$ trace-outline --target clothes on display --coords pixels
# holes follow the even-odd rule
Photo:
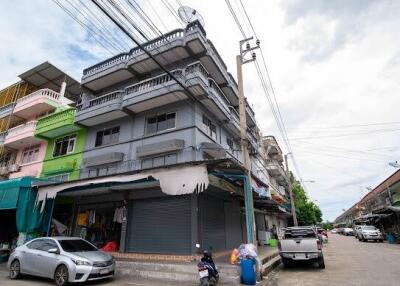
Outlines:
[[[126,208],[127,207],[123,206],[115,209],[114,215],[113,222],[122,223],[125,219],[126,221]]]

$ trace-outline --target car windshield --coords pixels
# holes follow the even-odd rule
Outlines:
[[[59,242],[63,250],[67,252],[82,252],[93,251],[97,251],[97,248],[96,248],[87,242],[81,239],[70,239],[66,240],[59,240]]]
[[[363,229],[366,230],[375,230],[377,229],[373,226],[364,226]]]

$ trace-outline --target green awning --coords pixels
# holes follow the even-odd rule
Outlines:
[[[29,177],[22,177],[24,178],[12,179],[0,182],[0,210],[9,209],[16,209],[18,204],[19,192],[21,187],[31,187],[31,183],[32,179]]]

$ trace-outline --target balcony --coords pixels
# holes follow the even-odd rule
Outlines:
[[[19,99],[16,103],[13,113],[15,116],[26,119],[30,119],[36,117],[36,116],[53,110],[62,102],[59,101],[60,97],[60,94],[50,89],[41,89],[34,92],[26,96]]]
[[[41,138],[45,138],[47,139],[54,138],[70,133],[71,133],[79,130],[83,128],[74,123],[75,119],[75,108],[71,108],[55,113],[49,115],[38,120],[37,126],[36,130],[35,135]]]
[[[230,107],[230,119],[226,121],[226,126],[233,134],[237,136],[237,138],[240,138],[240,121],[238,112],[232,107]]]
[[[90,101],[83,102],[76,107],[76,122],[85,126],[92,126],[110,121],[126,116],[126,113],[122,109],[122,101],[125,91],[123,90],[119,90],[101,96],[90,100]]]
[[[105,87],[125,80],[129,78],[134,78],[138,76],[142,76],[158,68],[157,64],[143,51],[137,47],[128,52],[120,54],[112,58],[95,65],[84,70],[82,80],[82,85],[94,91],[97,91]],[[142,45],[147,51],[151,52],[158,61],[163,65],[167,65],[180,60],[205,52],[207,43],[206,44],[205,32],[201,25],[197,22],[192,22],[184,29],[178,29],[165,34]]]
[[[1,132],[0,135],[0,146],[4,145],[5,140],[7,133],[7,131],[3,132]]]
[[[263,146],[266,151],[269,157],[280,162],[282,162],[283,161],[282,152],[274,136],[265,136],[263,139]]]
[[[20,125],[13,128],[9,129],[4,142],[4,146],[15,149],[19,149],[39,144],[43,141],[40,139],[35,137],[35,130],[37,125],[37,121],[30,121],[25,124]]]
[[[257,125],[256,122],[255,117],[255,113],[253,109],[252,109],[246,99],[246,121],[248,126],[253,127]]]
[[[125,93],[123,100],[122,107],[126,108],[135,113],[141,112],[147,110],[165,105],[174,102],[188,98],[184,90],[169,74],[163,74],[158,76],[145,80],[127,87]],[[176,70],[171,72],[177,78],[184,82],[184,75],[182,70]]]
[[[0,107],[0,119],[3,118],[8,117],[12,112],[14,107],[14,103],[10,103],[6,105]]]
[[[280,164],[275,160],[266,160],[266,166],[267,170],[270,175],[271,176],[275,178],[280,185],[286,185],[287,181],[286,173],[285,172]]]
[[[230,118],[230,113],[229,102],[222,90],[219,87],[214,80],[210,79],[209,80],[208,97],[204,100],[202,100],[202,103],[209,108],[209,109],[218,119],[223,121],[231,119]]]
[[[201,96],[206,94],[208,87],[209,83],[208,82],[209,74],[208,72],[200,62],[196,62],[189,65],[185,68],[185,78],[186,84],[188,88],[192,93],[195,96]],[[203,98],[205,97],[201,97],[199,98]]]

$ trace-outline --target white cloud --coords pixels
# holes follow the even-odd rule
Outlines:
[[[331,126],[398,121],[400,60],[400,43],[398,39],[400,5],[398,1],[301,1],[259,1],[243,0],[260,38],[280,106],[304,180],[314,179],[317,183],[308,185],[309,195],[321,205],[325,218],[332,219],[340,213],[342,209],[350,207],[361,195],[360,186],[374,186],[393,171],[386,162],[398,159],[400,152],[398,145],[399,124],[357,127],[325,128]],[[24,1],[4,1],[0,10],[0,63],[0,85],[4,86],[16,80],[16,76],[28,68],[47,60],[67,71],[79,80],[83,68],[108,57],[108,53],[95,42],[72,20],[50,0]],[[187,0],[181,2],[196,9],[204,16],[207,34],[223,57],[232,74],[236,75],[235,57],[238,52],[238,42],[241,37],[224,1],[201,1]],[[254,106],[258,122],[264,134],[279,135],[266,99],[261,90],[254,67],[244,66],[246,95]],[[151,1],[169,29],[178,27],[177,22],[160,2]],[[358,136],[325,137],[356,132]],[[153,20],[165,31],[160,21],[150,12]],[[170,1],[176,8],[177,3]],[[313,138],[298,140],[305,137]]]

